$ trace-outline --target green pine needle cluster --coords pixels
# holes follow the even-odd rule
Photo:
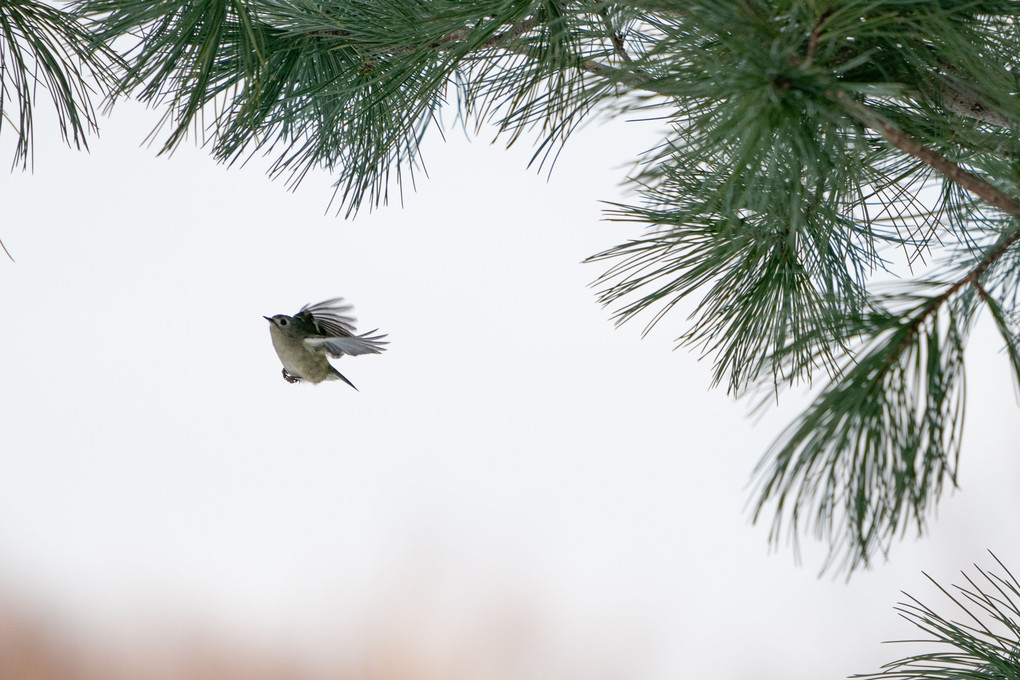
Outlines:
[[[964,572],[965,586],[955,586],[950,590],[929,579],[963,614],[963,622],[949,618],[912,597],[895,608],[898,614],[929,636],[919,642],[937,645],[942,651],[916,654],[885,665],[879,673],[850,676],[862,680],[1020,680],[1020,581],[992,554],[1002,573],[988,571],[974,565],[980,578],[973,578]]]
[[[116,78],[115,69],[121,64],[116,54],[72,16],[46,3],[29,0],[6,0],[0,4],[0,132],[12,127],[15,140],[13,166],[27,168],[31,160],[35,110],[39,105],[39,99],[48,95],[56,114],[59,131],[65,141],[79,148],[86,147],[86,136],[98,128],[92,99],[96,92],[112,86]]]

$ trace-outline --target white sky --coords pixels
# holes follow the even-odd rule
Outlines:
[[[305,651],[324,620],[348,631],[376,618],[401,593],[426,593],[419,615],[433,635],[457,638],[491,607],[511,600],[549,624],[546,633],[566,656],[617,655],[629,678],[820,678],[875,671],[905,651],[879,642],[916,636],[892,611],[902,589],[943,610],[943,601],[919,572],[950,582],[973,562],[991,566],[986,548],[1020,571],[1017,404],[998,342],[984,323],[970,345],[967,432],[959,491],[945,496],[927,538],[895,545],[890,562],[851,580],[816,579],[817,552],[798,568],[788,550],[768,554],[765,527],[750,527],[745,506],[751,469],[775,434],[799,409],[794,399],[756,424],[721,391],[708,391],[710,366],[672,344],[684,321],[674,317],[642,341],[639,324],[615,330],[587,285],[603,270],[580,260],[639,233],[637,225],[602,222],[598,200],[623,200],[622,166],[655,140],[654,124],[621,122],[585,129],[569,143],[550,180],[524,168],[532,150],[523,141],[511,151],[454,132],[425,145],[430,176],[404,202],[345,221],[326,212],[330,178],[315,174],[294,194],[263,176],[263,164],[227,170],[190,145],[166,160],[140,145],[157,116],[127,103],[105,121],[88,154],[63,149],[52,127],[38,130],[34,174],[15,172],[0,181],[0,236],[18,262],[0,261],[1,318],[0,597],[40,607],[68,626],[97,636],[154,621],[195,622],[256,640],[287,640]],[[357,386],[284,382],[263,315],[295,312],[301,305],[339,295],[354,303],[360,327],[390,333],[390,350],[383,355],[344,359],[337,365]]]

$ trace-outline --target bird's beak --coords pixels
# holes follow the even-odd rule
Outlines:
[[[270,317],[264,316],[262,317],[266,319],[266,320],[272,323],[273,321],[274,320]]]

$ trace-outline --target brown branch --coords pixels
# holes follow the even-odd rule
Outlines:
[[[1020,240],[1020,227],[1016,227],[1007,237],[1003,239],[987,253],[985,257],[963,278],[954,284],[954,289],[967,284],[978,285],[980,278],[994,262],[1000,258],[1006,251]]]
[[[818,18],[810,34],[805,63],[810,64],[813,59],[814,53],[820,40],[822,28],[825,22],[835,11],[833,7],[829,7]]]
[[[484,47],[493,47],[497,46],[504,41],[513,39],[519,37],[533,28],[537,22],[533,17],[529,17],[507,30],[494,36],[481,45]]]
[[[630,63],[632,60],[625,48],[624,40],[622,34],[616,31],[611,33],[611,40],[616,54],[625,62]]]
[[[529,17],[512,26],[508,29],[493,36],[478,46],[482,48],[497,47],[504,41],[513,39],[522,35],[533,28],[537,22],[533,17]],[[426,45],[426,47],[434,49],[450,49],[458,43],[462,42],[469,36],[470,27],[464,27],[449,33]],[[334,30],[317,30],[307,34],[314,36],[345,37],[352,36],[351,32],[343,29]],[[403,53],[415,51],[418,47],[406,45],[395,45],[381,48],[382,51],[397,53]]]
[[[979,89],[971,85],[967,76],[954,65],[944,60],[940,60],[941,71],[935,74],[938,84],[938,93],[936,98],[929,95],[936,105],[940,105],[952,112],[970,118],[1001,127],[1011,127],[1011,123],[1005,115],[993,105]]]
[[[854,100],[845,92],[829,93],[829,97],[839,102],[852,117],[866,126],[882,133],[889,142],[906,153],[917,158],[937,171],[950,180],[1013,217],[1020,218],[1020,201],[998,189],[986,181],[964,169],[938,153],[924,146],[902,131],[894,124],[862,104]]]
[[[617,56],[626,63],[630,63],[632,60],[625,47],[623,35],[618,31],[613,28],[609,15],[605,7],[598,10],[598,15],[600,16],[610,38],[611,43]]]
[[[633,89],[640,89],[659,94],[670,95],[654,85],[649,77],[639,72],[616,68],[594,60],[586,60],[580,64],[581,70],[592,74],[610,78]],[[528,17],[502,32],[498,33],[479,45],[482,49],[499,47],[533,29],[538,22],[532,17]],[[469,28],[465,27],[449,33],[426,46],[430,48],[447,50],[464,41],[469,33]],[[610,37],[616,53],[629,64],[632,60],[625,49],[622,36],[617,32],[612,32]],[[307,34],[317,36],[344,37],[352,35],[349,31],[339,29],[315,31]],[[401,45],[379,48],[382,52],[407,53],[420,48],[412,46]],[[361,72],[368,73],[375,68],[374,58],[367,61]]]
[[[967,86],[959,82],[940,76],[939,85],[940,104],[948,111],[976,120],[1001,127],[1011,127],[1008,119],[986,103],[976,89]]]
[[[670,96],[670,93],[665,91],[660,87],[645,74],[639,71],[616,68],[594,60],[586,60],[580,64],[580,70],[611,79],[632,89],[639,89],[658,94]]]

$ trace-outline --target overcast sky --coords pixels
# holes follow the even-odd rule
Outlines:
[[[312,174],[296,193],[264,177],[265,162],[228,170],[188,144],[167,160],[141,144],[157,118],[154,113],[127,103],[106,119],[88,154],[62,148],[52,127],[39,129],[33,173],[13,172],[0,182],[0,236],[17,261],[0,260],[1,317],[0,597],[38,607],[69,627],[93,636],[173,619],[257,640],[286,640],[307,651],[310,631],[355,629],[402,597],[423,599],[416,620],[453,640],[506,601],[544,622],[543,633],[571,664],[612,655],[631,678],[832,678],[872,671],[903,652],[880,641],[917,636],[892,610],[904,590],[942,609],[943,601],[921,574],[959,583],[958,570],[991,563],[987,548],[1020,571],[1017,402],[999,344],[983,322],[969,347],[967,429],[958,492],[946,494],[927,537],[895,544],[890,561],[849,581],[815,578],[822,554],[808,543],[802,567],[787,548],[769,554],[765,526],[750,526],[746,506],[751,469],[770,441],[803,403],[795,396],[757,423],[746,417],[747,406],[709,389],[710,365],[673,346],[685,320],[675,315],[643,340],[639,323],[616,330],[588,284],[603,270],[580,260],[639,233],[637,225],[602,221],[599,201],[625,200],[624,165],[656,140],[656,124],[618,122],[584,129],[568,145],[550,178],[525,168],[531,153],[526,141],[511,150],[454,132],[426,143],[428,174],[398,202],[348,221],[328,212],[331,178]],[[314,385],[285,383],[263,317],[338,295],[355,305],[359,329],[389,332],[389,352],[343,359],[336,365],[361,391],[337,382]]]

